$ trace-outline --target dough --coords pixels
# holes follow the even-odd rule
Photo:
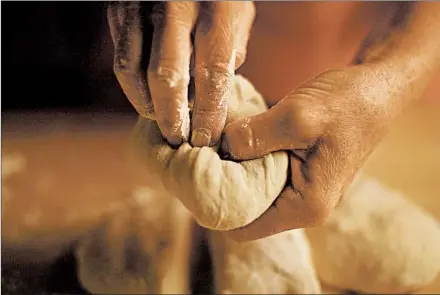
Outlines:
[[[386,188],[379,183],[364,176],[360,176],[351,186],[340,205],[335,209],[325,226],[307,230],[317,272],[322,281],[334,287],[358,291],[366,294],[403,293],[413,291],[433,281],[440,271],[440,226],[436,220],[397,193]]]
[[[135,193],[126,204],[107,218],[106,222],[80,239],[76,247],[76,255],[78,266],[78,278],[83,287],[93,294],[189,294],[189,271],[190,255],[192,244],[192,234],[193,222],[189,212],[183,207],[179,201],[162,192],[153,192],[145,187]]]
[[[204,227],[216,230],[231,230],[248,224],[257,218],[268,208],[283,189],[287,178],[288,160],[287,154],[283,151],[270,154],[262,158],[238,163],[221,159],[214,148],[205,147],[201,148],[193,147],[187,143],[182,144],[178,149],[171,148],[162,137],[159,129],[155,121],[139,118],[133,134],[135,150],[141,155],[141,159],[151,175],[159,180],[172,196],[176,196],[191,213],[197,222]],[[227,123],[251,115],[263,112],[267,109],[263,98],[245,78],[236,75],[234,82],[233,92],[228,102],[228,112]]]
[[[211,232],[210,237],[215,277],[215,294],[321,294],[321,289],[313,265],[308,241],[303,230],[299,229],[285,232],[259,240],[243,243],[236,243],[226,237],[220,232]]]

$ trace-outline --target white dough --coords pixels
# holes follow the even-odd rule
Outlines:
[[[433,281],[440,271],[440,225],[436,220],[397,193],[388,189],[377,182],[361,175],[351,186],[340,205],[335,209],[325,226],[307,230],[317,272],[322,281],[334,287],[358,291],[369,294],[400,293],[413,291],[426,285]]]
[[[299,229],[285,232],[259,240],[243,243],[236,243],[225,237],[223,233],[217,232],[211,232],[210,237],[215,277],[215,294],[321,294],[321,289],[313,265],[308,241],[303,230]]]
[[[153,177],[157,177],[170,194],[177,197],[192,214],[197,222],[204,227],[216,230],[230,230],[247,225],[261,215],[268,208],[283,189],[287,178],[288,158],[285,152],[276,152],[259,159],[237,163],[220,159],[215,148],[205,147],[201,148],[193,147],[187,143],[182,144],[178,149],[171,148],[162,137],[156,122],[148,119],[139,118],[133,134],[135,150],[141,155],[141,159]],[[234,82],[233,92],[228,102],[228,112],[227,123],[251,115],[263,112],[267,109],[263,98],[245,78],[236,75]]]
[[[78,278],[83,287],[93,294],[189,294],[189,271],[190,251],[192,240],[191,231],[193,223],[189,212],[175,199],[164,193],[153,192],[147,189],[143,188],[132,196],[129,202],[111,214],[101,226],[90,232],[79,240],[76,249],[76,255],[78,266]]]

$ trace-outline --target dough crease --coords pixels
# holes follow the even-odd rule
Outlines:
[[[162,136],[159,128],[155,121],[143,118],[139,118],[133,132],[133,140],[135,152],[147,169],[150,177],[154,177],[171,195],[177,197],[182,203],[193,215],[196,221],[202,226],[209,229],[226,231],[238,228],[249,224],[266,211],[283,189],[287,179],[288,161],[287,153],[283,151],[273,153],[261,158],[238,163],[221,159],[217,152],[218,147],[192,147],[189,143],[184,143],[176,149],[169,146]],[[235,76],[231,96],[228,101],[228,109],[227,124],[244,117],[264,112],[267,108],[264,99],[246,79],[240,76]]]

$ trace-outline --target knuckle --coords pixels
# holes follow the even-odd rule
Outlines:
[[[195,104],[195,106],[193,110],[193,117],[195,121],[198,117],[205,117],[203,118],[210,117],[211,119],[218,118],[222,114],[226,115],[226,108],[224,103],[216,104],[213,100],[211,103],[197,104]]]
[[[327,124],[327,113],[325,109],[321,104],[317,104],[307,100],[299,98],[294,98],[286,101],[285,107],[288,114],[283,121],[283,127],[284,125],[291,136],[295,136],[295,138],[300,138],[307,141],[309,140],[313,140],[320,136]]]
[[[297,122],[302,122],[309,125],[310,127],[314,125],[320,124],[322,118],[326,113],[325,109],[325,105],[317,101],[313,101],[304,99],[297,99],[295,102],[294,111],[292,107],[292,111]]]
[[[227,75],[232,76],[234,70],[233,66],[231,59],[232,54],[230,55],[223,52],[214,52],[210,54],[208,61],[197,63],[195,69],[196,73],[202,74],[211,74]]]
[[[167,21],[175,22],[184,25],[188,25],[187,21],[185,21],[189,18],[187,16],[195,13],[196,9],[197,6],[192,2],[183,1],[181,2],[168,2],[166,5],[166,10],[165,17]]]
[[[172,67],[160,66],[155,69],[148,69],[148,79],[149,83],[161,87],[168,89],[173,89],[185,87],[189,84],[190,78],[189,73],[185,73]]]
[[[191,27],[194,25],[197,8],[196,3],[184,1],[182,2],[169,2],[160,4],[156,4],[153,9],[153,13],[151,15],[151,21],[154,26],[158,28],[163,28],[172,23],[181,26],[185,28]]]
[[[205,85],[214,90],[220,90],[228,86],[232,83],[233,71],[229,62],[217,62],[207,65],[199,65],[195,67],[194,72],[196,79]]]
[[[136,70],[129,61],[128,59],[122,56],[116,56],[114,60],[113,70],[115,74],[124,74],[122,75],[132,74],[136,72]]]

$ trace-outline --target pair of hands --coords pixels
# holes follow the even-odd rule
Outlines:
[[[244,61],[248,39],[255,15],[254,2],[219,1],[215,2],[165,2],[162,10],[152,15],[155,28],[150,61],[147,72],[142,67],[142,16],[141,4],[136,2],[111,2],[108,11],[108,17],[115,48],[114,71],[126,95],[141,116],[155,119],[163,135],[172,146],[189,140],[193,146],[215,145],[223,134],[222,148],[234,161],[256,158],[277,150],[289,150],[292,174],[291,181],[274,203],[264,214],[248,226],[228,233],[235,240],[250,240],[264,237],[287,230],[321,225],[338,202],[357,171],[385,131],[389,121],[387,111],[391,95],[399,95],[386,90],[389,81],[380,77],[373,68],[355,66],[342,70],[329,71],[309,81],[289,94],[267,112],[232,123],[225,127],[227,101],[234,72]],[[188,91],[190,72],[195,79],[195,100],[191,125],[189,120]]]

